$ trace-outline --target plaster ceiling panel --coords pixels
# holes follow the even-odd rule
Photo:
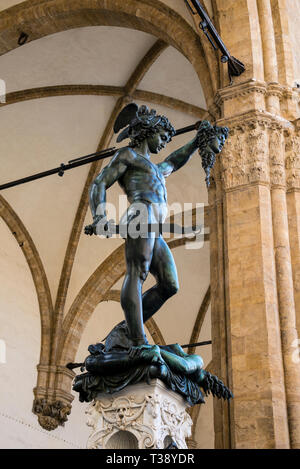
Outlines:
[[[18,4],[23,2],[25,0],[1,0],[0,7],[0,11],[4,10]]]
[[[123,86],[131,74],[138,62],[147,52],[156,40],[153,36],[139,31],[123,28],[102,26],[73,29],[47,36],[18,48],[0,57],[1,79],[6,81],[7,92],[42,86],[48,86],[60,84],[82,84]]]
[[[1,326],[0,339],[6,343],[6,363],[0,362],[0,378],[1,382],[0,393],[0,415],[4,413],[16,418],[25,418],[32,421],[31,412],[33,396],[32,390],[36,383],[36,366],[38,362],[40,353],[40,339],[41,333],[39,309],[35,288],[30,270],[22,251],[4,221],[0,217],[0,256],[1,260],[0,279],[0,322]],[[0,425],[1,443],[6,437],[1,427],[2,420]],[[19,387],[22,382],[22,391],[20,394]]]
[[[139,89],[141,89],[162,94],[182,100],[200,107],[206,110],[206,103],[203,91],[198,76],[189,61],[179,52],[171,46],[164,51],[152,66],[149,71],[139,85]]]
[[[1,109],[2,124],[0,131],[0,151],[2,168],[0,181],[3,183],[59,166],[63,162],[96,151],[102,132],[115,102],[111,97],[91,97],[79,96],[42,99],[9,106]],[[53,298],[56,291],[64,256],[72,225],[89,168],[89,164],[65,173],[63,179],[55,175],[6,190],[2,193],[20,217],[31,235],[42,258],[49,281]]]
[[[68,310],[77,294],[93,272],[122,242],[121,238],[109,239],[105,239],[94,236],[92,237],[82,235],[80,239],[75,259],[68,292],[65,313]],[[201,165],[201,160],[197,152],[196,152],[190,161],[180,170],[167,179],[168,201],[170,205],[175,203],[179,204],[177,212],[185,209],[185,204],[189,204],[188,209],[195,207],[197,203],[207,204],[207,190],[205,184],[205,175]],[[176,128],[182,127],[193,124],[197,119],[182,113],[168,109],[162,106],[155,106],[156,111],[167,116]],[[195,136],[195,132],[176,137],[170,142],[165,150],[158,155],[152,155],[152,161],[157,163],[165,158],[173,151],[186,143]],[[121,200],[123,207],[127,207],[123,199],[119,199],[119,195],[124,194],[116,182],[107,192],[107,201],[116,209],[117,221],[126,208],[118,208]],[[91,223],[92,219],[89,209],[85,220],[85,224]],[[115,137],[110,145],[115,146]],[[109,161],[105,161],[103,167],[107,165]],[[127,139],[123,145],[127,145]],[[115,218],[113,212],[111,218]],[[144,103],[137,102],[139,105]]]

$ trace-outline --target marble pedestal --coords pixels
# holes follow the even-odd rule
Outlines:
[[[170,390],[159,380],[152,380],[150,384],[141,383],[127,387],[123,390],[112,395],[100,394],[89,406],[86,412],[88,416],[87,425],[93,429],[87,443],[87,449],[165,449],[173,442],[181,449],[187,448],[185,439],[191,435],[192,420],[186,410],[189,406],[180,395]]]

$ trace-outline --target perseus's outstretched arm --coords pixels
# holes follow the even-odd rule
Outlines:
[[[110,187],[123,175],[127,168],[129,163],[130,156],[129,149],[124,148],[117,152],[112,159],[108,166],[103,169],[96,178],[93,183],[90,190],[90,206],[93,218],[95,219],[97,216],[102,217],[106,217],[106,190]]]
[[[178,149],[173,152],[162,162],[157,165],[165,177],[169,176],[173,172],[179,169],[188,162],[193,153],[198,149],[197,138],[196,136],[195,138],[182,147]]]

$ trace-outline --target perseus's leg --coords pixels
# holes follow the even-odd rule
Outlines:
[[[142,297],[142,286],[149,272],[155,240],[155,238],[145,238],[139,237],[135,239],[128,236],[125,242],[125,253],[127,269],[121,292],[121,305],[124,311],[130,337],[134,345],[141,345],[147,343],[144,331],[143,320]]]
[[[143,321],[145,322],[155,314],[167,300],[177,292],[179,287],[176,266],[171,252],[165,240],[161,236],[155,239],[155,243],[153,251],[152,261],[150,267],[151,274],[155,277],[157,282],[155,286],[151,288],[144,293],[142,298],[143,314]]]

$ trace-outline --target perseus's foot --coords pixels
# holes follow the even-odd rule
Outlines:
[[[160,348],[156,345],[142,344],[143,345],[133,346],[129,351],[129,356],[132,360],[133,359],[139,358],[144,360],[149,363],[156,365],[164,365],[165,363],[162,357],[160,352]]]

